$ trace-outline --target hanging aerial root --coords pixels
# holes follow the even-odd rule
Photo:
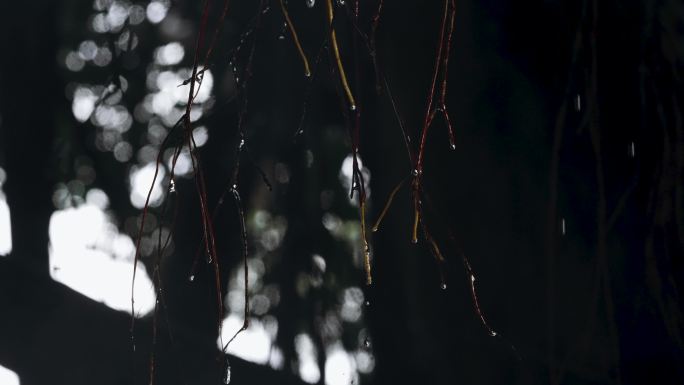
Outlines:
[[[328,23],[330,30],[331,45],[332,45],[333,52],[340,76],[340,80],[345,93],[348,100],[349,106],[351,110],[356,110],[356,103],[349,86],[344,68],[341,61],[335,30],[333,26],[333,9],[332,0],[326,0],[327,11],[328,17]]]
[[[412,235],[411,242],[415,244],[418,240],[418,227],[420,220],[420,211],[418,207],[418,203],[415,204],[414,213],[414,219]]]
[[[366,231],[366,225],[365,221],[366,213],[365,214],[366,208],[365,199],[360,199],[361,225],[361,236],[363,241],[364,255],[364,265],[366,276],[366,284],[371,286],[372,282],[371,266],[370,259],[370,248],[367,240]]]
[[[376,222],[372,228],[372,232],[378,231],[381,222],[388,211],[393,201],[394,197],[406,180],[404,177],[400,182],[392,191],[388,198],[388,199],[381,213]]]
[[[429,233],[424,228],[424,234],[426,238],[430,243],[433,251],[433,254],[438,262],[443,262],[446,260],[445,259],[433,237],[429,235]]]
[[[497,336],[497,332],[492,329],[487,322],[481,309],[477,295],[475,284],[476,279],[472,268],[466,256],[462,255],[463,262],[467,272],[470,283],[472,301],[475,309],[476,313],[480,319],[481,323],[488,332],[492,337]]]
[[[454,26],[455,20],[455,4],[453,0],[449,3],[451,8],[448,15],[449,21],[448,20],[447,38],[445,44],[445,54],[443,55],[442,74],[442,80],[440,96],[440,104],[439,108],[443,115],[446,122],[449,136],[450,147],[455,150],[455,137],[453,129],[446,104],[446,95],[448,72],[448,62]]]
[[[289,16],[289,14],[283,0],[279,0],[281,8],[294,42],[300,57],[301,57],[304,66],[305,76],[310,78],[311,74],[309,62],[305,54],[301,45],[293,23]]]
[[[231,342],[242,332],[246,330],[249,326],[249,287],[248,254],[247,234],[245,222],[244,210],[239,192],[237,188],[237,184],[234,184],[230,190],[233,195],[237,209],[240,223],[240,227],[243,259],[244,281],[244,319],[243,324],[228,341],[223,347],[224,354]]]

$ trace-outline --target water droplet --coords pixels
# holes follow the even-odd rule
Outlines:
[[[224,374],[223,379],[223,383],[226,384],[226,385],[230,383],[231,379],[231,368],[230,364],[227,359],[226,361],[226,365]]]
[[[365,306],[368,307],[370,306],[370,301],[368,300],[367,299],[364,303]]]
[[[286,37],[282,34],[278,36],[279,41],[280,40],[284,40],[285,38]]]
[[[364,341],[364,343],[363,343],[365,348],[369,348],[370,346],[370,341],[367,337]]]
[[[442,290],[446,290],[447,288],[447,287],[446,283],[442,283],[440,287]]]
[[[412,238],[411,241],[411,243],[416,244],[417,244],[418,241],[417,238]]]
[[[190,282],[194,282],[195,278],[195,277],[194,273],[193,275],[190,275],[188,279],[189,279]]]
[[[315,0],[306,0],[306,4],[308,8],[313,8],[315,5]]]
[[[175,193],[176,191],[175,180],[171,178],[169,188],[169,193]]]
[[[310,78],[311,77],[311,73],[309,72],[305,72],[305,77]]]
[[[635,156],[635,143],[633,142],[632,141],[630,145],[629,152],[630,155],[633,159]]]
[[[270,7],[268,6],[266,7],[262,10],[262,14],[265,14],[269,12],[270,11]]]
[[[471,274],[470,279],[472,280],[470,281],[474,283],[476,279],[475,276]]]
[[[345,0],[337,0],[337,4],[340,6],[344,6],[345,4]]]
[[[491,330],[490,330],[489,334],[491,334],[489,335],[493,337],[497,336],[497,333],[495,331]]]
[[[563,217],[561,220],[561,231],[562,235],[565,235],[566,233],[566,227],[565,220]]]
[[[577,112],[581,111],[581,98],[580,94],[577,94],[575,98],[575,102],[574,105],[575,109]]]
[[[412,171],[412,175],[414,176],[418,176],[419,174],[419,173],[417,169],[413,169]]]
[[[357,107],[356,106],[355,104],[351,104],[350,106],[350,110],[355,111]]]
[[[245,144],[245,140],[243,139],[242,138],[239,144],[239,149],[242,149],[243,148]]]
[[[456,145],[455,144],[451,144],[450,147],[453,151],[454,150],[456,149]]]
[[[237,184],[233,184],[232,186],[232,190],[237,190],[238,187]]]

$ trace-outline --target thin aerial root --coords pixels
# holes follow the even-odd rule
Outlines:
[[[418,240],[417,235],[418,237],[418,227],[420,219],[420,211],[418,207],[417,202],[414,211],[414,219],[412,235],[411,242],[415,244]]]
[[[135,330],[135,303],[134,296],[135,282],[137,271],[137,264],[140,258],[141,243],[145,222],[148,212],[150,199],[158,176],[162,153],[161,148],[157,157],[153,179],[146,198],[141,219],[141,222],[136,243],[136,249],[133,262],[133,269],[131,285],[131,317],[130,334],[133,352],[136,350],[134,328]],[[167,136],[162,144],[162,148],[167,141],[169,136]]]
[[[242,247],[244,276],[244,319],[242,327],[238,330],[236,332],[223,347],[224,354],[230,344],[238,335],[249,327],[249,293],[248,289],[249,285],[248,274],[248,262],[247,264],[248,252],[247,235],[244,216],[244,211],[240,195],[235,184],[231,189],[234,197],[238,212],[240,222]]]
[[[248,262],[247,263],[248,255],[248,248],[246,227],[245,222],[244,211],[240,195],[236,185],[234,184],[231,189],[237,207],[240,223],[243,260],[244,278],[244,321],[242,326],[229,340],[223,347],[224,354],[230,344],[241,332],[246,330],[249,326],[249,289],[248,291],[249,284],[248,275],[249,277]]]
[[[489,325],[486,320],[480,307],[475,287],[475,283],[476,279],[472,269],[467,258],[463,255],[463,259],[469,278],[471,291],[471,295],[473,302],[474,307],[477,314],[482,324],[487,330],[491,337],[497,336],[497,334]]]
[[[151,348],[150,353],[149,367],[150,371],[149,384],[154,385],[155,377],[155,351],[157,336],[157,318],[159,307],[159,300],[157,300],[155,304],[153,317],[152,340]],[[157,269],[154,274],[158,277],[159,273]]]
[[[445,105],[442,106],[442,111],[445,121],[447,125],[448,132],[450,145],[451,149],[455,149],[456,147],[455,141],[455,137],[453,129],[449,115]]]
[[[239,334],[247,329],[249,325],[249,323],[247,319],[245,319],[243,325],[228,341],[223,347],[222,351],[225,353],[227,350],[229,346],[233,341]]]
[[[447,31],[447,38],[445,44],[445,53],[443,57],[442,72],[442,80],[440,96],[440,103],[443,109],[445,104],[447,84],[448,72],[448,61],[449,57],[452,38],[455,19],[455,5],[452,0],[451,5],[451,9],[448,16],[449,20],[448,24],[449,23]]]
[[[392,191],[388,198],[388,199],[381,213],[376,222],[372,228],[372,232],[377,232],[382,221],[389,209],[393,201],[394,197],[406,180],[404,177],[400,182]]]
[[[298,52],[302,60],[304,66],[305,76],[310,78],[311,74],[309,63],[307,58],[300,43],[299,39],[286,7],[283,0],[279,0],[282,11],[287,23],[288,29],[289,29]]]
[[[376,40],[376,34],[379,23],[382,10],[383,6],[383,0],[379,0],[377,9],[371,21],[371,30],[369,40],[368,38],[369,43],[370,53],[372,60],[375,72],[376,82],[376,91],[379,95],[382,91],[381,78],[381,73],[379,64],[377,59]]]
[[[447,33],[447,38],[445,44],[445,54],[443,55],[442,74],[442,81],[440,93],[440,108],[444,116],[447,126],[450,144],[451,149],[455,149],[455,138],[450,118],[446,105],[446,96],[448,73],[448,63],[451,44],[455,19],[455,5],[453,0],[451,2],[451,8],[449,12],[449,17]]]
[[[431,125],[438,110],[437,109],[433,109],[429,115],[429,116],[426,122],[426,126],[430,126]]]
[[[364,265],[366,276],[366,284],[371,286],[372,282],[371,266],[370,259],[370,250],[366,234],[366,229],[365,216],[366,218],[365,207],[366,207],[364,199],[360,199],[361,223],[361,234],[363,242],[364,252]]]
[[[382,78],[385,90],[389,99],[390,100],[394,115],[401,130],[402,135],[406,147],[408,158],[412,166],[414,163],[414,159],[413,152],[411,149],[411,140],[409,136],[399,113],[397,105],[390,88],[387,78],[383,74]]]
[[[437,261],[441,263],[445,261],[445,259],[433,237],[431,236],[424,229],[426,239],[430,242],[433,252],[434,255]]]
[[[327,0],[326,2],[328,17],[328,24],[330,29],[331,39],[331,43],[333,50],[333,52],[340,76],[340,80],[345,93],[348,100],[349,106],[351,110],[356,110],[356,103],[348,83],[346,75],[341,60],[335,30],[333,26],[333,9],[332,0]]]
[[[443,62],[444,42],[444,37],[446,29],[446,25],[450,0],[445,0],[443,17],[442,18],[438,45],[435,57],[435,62],[425,113],[424,123],[422,127],[421,136],[415,168],[420,176],[423,169],[423,161],[425,153],[425,146],[428,132],[434,113],[433,104],[438,77],[442,71],[440,71]],[[442,86],[445,86],[445,81],[443,81]],[[416,177],[416,181],[418,181],[419,176]]]

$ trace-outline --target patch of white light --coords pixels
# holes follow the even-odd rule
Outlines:
[[[351,189],[353,181],[352,179],[353,175],[353,155],[349,154],[343,161],[338,176],[340,181],[344,188],[348,191]],[[367,199],[371,197],[370,184],[371,174],[369,169],[364,167],[360,155],[357,154],[358,167],[362,174],[364,183],[366,198]],[[350,198],[349,200],[351,204],[357,206],[358,202],[356,192],[354,198]]]
[[[135,25],[140,24],[143,20],[144,22],[146,12],[144,8],[142,6],[138,5],[134,5],[129,8],[129,18],[130,24]]]
[[[176,42],[172,42],[156,49],[155,54],[155,59],[158,64],[163,65],[174,65],[180,63],[184,56],[184,48],[180,43]]]
[[[148,19],[151,23],[156,24],[160,22],[165,18],[168,11],[168,5],[166,2],[158,1],[153,1],[147,6],[146,13]]]
[[[79,71],[84,68],[85,63],[78,53],[74,52],[70,52],[66,55],[65,60],[65,64],[68,69],[75,72]]]
[[[0,384],[7,385],[20,385],[20,380],[17,374],[14,372],[2,366],[0,366]]]
[[[100,105],[95,109],[94,120],[95,124],[106,129],[110,129],[122,133],[129,130],[133,122],[132,117],[126,108],[120,105],[111,106],[105,105]]]
[[[352,357],[342,348],[341,344],[337,343],[327,349],[327,356],[325,364],[325,381],[326,385],[346,385],[357,381],[354,381],[357,376],[355,366],[356,364]]]
[[[264,326],[258,319],[250,319],[249,327],[238,335],[228,347],[227,353],[231,354],[243,359],[254,363],[263,364],[268,363],[271,357],[271,351],[273,340]],[[243,325],[243,318],[235,314],[231,314],[223,320],[221,338],[217,342],[219,349],[223,349],[222,343],[226,343]]]
[[[104,191],[100,189],[96,188],[91,188],[86,194],[86,202],[90,204],[95,206],[101,210],[105,210],[109,205],[109,201],[108,197]]]
[[[114,146],[113,151],[114,156],[117,161],[122,162],[126,162],[130,160],[132,156],[133,152],[133,148],[132,148],[131,144],[125,141],[120,141]]]
[[[87,120],[91,115],[94,109],[97,97],[90,88],[79,86],[74,93],[72,104],[72,112],[74,116],[79,122],[83,122]]]
[[[106,9],[112,2],[112,0],[95,0],[93,3],[93,8],[98,11],[102,11]]]
[[[280,370],[283,368],[284,364],[284,356],[282,350],[276,346],[274,346],[271,351],[270,359],[269,360],[269,364],[273,369]]]
[[[107,47],[100,47],[102,48],[98,48],[97,53],[93,60],[94,64],[100,67],[103,67],[107,65],[111,62],[112,58],[112,54],[111,50]]]
[[[148,87],[151,85],[160,91],[153,94],[151,102],[151,110],[156,114],[163,117],[172,113],[176,104],[185,104],[187,101],[190,84],[181,85],[191,75],[189,70],[182,70],[180,71],[164,71],[157,73],[151,71],[148,75]],[[213,85],[213,77],[210,71],[206,70],[203,76],[202,84],[194,100],[195,103],[201,103],[205,102],[209,99]],[[178,117],[174,117],[168,121],[172,124],[176,122]]]
[[[192,159],[186,145],[181,151],[178,156],[176,160],[174,171],[174,175],[180,176],[184,176],[190,174],[193,170]],[[173,152],[171,152],[171,156],[168,157],[167,165],[170,170],[172,168],[173,158]]]
[[[128,15],[129,10],[127,6],[118,1],[114,1],[110,6],[106,15],[106,19],[112,29],[117,29],[121,27],[125,22]]]
[[[364,297],[363,293],[361,289],[357,287],[352,287],[344,290],[342,305],[340,312],[340,316],[347,322],[355,322],[359,320],[361,316],[361,305],[364,301]]]
[[[262,277],[265,271],[265,266],[261,258],[255,257],[248,259],[248,288],[250,292],[255,292],[261,290],[263,284],[262,281]],[[231,290],[237,290],[241,292],[244,291],[244,267],[241,265],[233,270],[231,279],[229,285]]]
[[[102,302],[112,309],[131,312],[130,294],[135,248],[130,237],[121,233],[97,204],[104,204],[98,193],[89,194],[91,203],[86,203],[74,208],[69,208],[55,211],[50,220],[49,230],[50,240],[50,274],[53,279],[94,300]],[[136,277],[135,294],[135,308],[136,316],[143,316],[152,311],[155,305],[156,297],[153,285],[143,265],[139,263]]]
[[[96,15],[93,18],[91,25],[94,31],[100,33],[105,33],[109,31],[110,29],[110,25],[108,21],[107,22],[107,17],[105,13],[100,13]]]
[[[82,42],[79,46],[78,52],[81,59],[86,60],[86,61],[91,60],[95,58],[97,54],[98,47],[93,40],[87,40]]]
[[[0,256],[6,255],[10,253],[12,249],[12,244],[11,221],[10,212],[9,207],[6,201],[5,196],[0,189]],[[0,173],[2,173],[2,169],[0,167]]]
[[[308,383],[316,383],[320,380],[321,374],[317,362],[317,354],[312,340],[310,336],[306,334],[298,334],[295,338],[295,348],[297,352],[299,360],[299,374],[302,380]]]
[[[197,94],[194,100],[195,103],[203,103],[207,101],[211,95],[211,93],[213,86],[213,76],[210,70],[206,70],[203,72],[201,85],[198,92],[197,90],[198,84],[196,84],[195,89]],[[189,92],[190,87],[189,83],[180,87],[175,86],[183,97],[183,101],[187,100],[187,96]],[[182,70],[178,72],[184,80],[185,80],[191,77],[191,70]]]
[[[134,207],[139,208],[143,208],[148,194],[153,181],[156,167],[154,163],[149,163],[140,168],[134,166],[131,170],[129,175],[130,199]],[[154,207],[161,203],[163,195],[162,181],[165,175],[165,171],[164,167],[160,165],[156,180],[154,180],[154,186],[150,198],[149,204]]]
[[[199,147],[203,146],[207,142],[209,134],[207,128],[204,126],[199,126],[193,131],[193,135],[194,141],[196,146]]]
[[[261,231],[261,235],[259,241],[260,245],[267,251],[272,251],[278,248],[284,238],[287,228],[287,221],[283,216],[278,216],[272,219],[269,219],[263,231]]]
[[[367,374],[373,371],[375,364],[375,359],[373,355],[369,351],[365,350],[361,350],[356,352],[355,356],[356,362],[357,367],[359,372]]]

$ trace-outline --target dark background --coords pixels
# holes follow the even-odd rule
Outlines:
[[[681,71],[684,60],[684,5],[677,1],[458,1],[449,67],[448,103],[456,135],[456,151],[449,151],[446,129],[439,118],[431,129],[426,150],[425,185],[435,208],[432,220],[447,261],[444,270],[448,290],[440,290],[439,270],[424,241],[410,245],[412,210],[408,188],[401,189],[380,231],[372,235],[374,283],[364,291],[371,304],[364,312],[376,361],[374,373],[360,377],[363,384],[676,384],[684,383],[681,300],[684,269],[684,138]],[[13,251],[0,261],[0,364],[18,373],[23,384],[124,384],[147,382],[152,316],[138,321],[138,352],[131,353],[128,315],[105,307],[51,280],[48,269],[48,226],[55,183],[72,178],[74,158],[88,156],[97,172],[96,185],[107,193],[119,219],[140,214],[128,202],[127,167],[93,147],[93,127],[75,122],[64,89],[69,80],[105,84],[112,75],[125,74],[132,84],[126,96],[133,102],[144,96],[145,64],[165,37],[149,23],[134,27],[140,39],[135,66],[122,57],[106,67],[70,74],[60,62],[60,50],[93,35],[85,26],[92,9],[89,1],[3,1],[0,7],[0,164],[9,174],[4,188],[12,213]],[[279,321],[278,341],[288,362],[296,359],[292,337],[307,329],[321,348],[326,344],[321,319],[345,285],[363,285],[363,272],[351,264],[348,251],[321,226],[320,191],[335,190],[334,210],[352,219],[356,215],[338,181],[339,163],[351,151],[335,76],[325,51],[312,87],[301,76],[301,64],[290,40],[279,42],[283,17],[275,0],[257,32],[253,75],[244,94],[235,98],[226,59],[257,10],[257,2],[234,0],[215,57],[216,105],[204,122],[210,129],[209,143],[200,150],[211,203],[224,189],[235,161],[238,114],[247,96],[246,129],[251,156],[273,181],[273,162],[283,162],[291,168],[290,183],[267,194],[256,169],[244,162],[240,172],[242,194],[247,211],[266,202],[272,211],[289,219],[284,242],[271,260],[269,280],[280,286],[281,301],[274,313]],[[177,340],[169,343],[164,322],[157,346],[157,384],[220,383],[221,364],[215,345],[215,306],[209,265],[195,286],[184,285],[202,231],[193,181],[179,181],[180,210],[174,252],[162,264],[169,304],[166,313]],[[442,9],[441,1],[386,1],[377,35],[378,57],[410,136],[417,139],[428,90]],[[375,219],[393,187],[411,170],[397,121],[386,94],[376,95],[374,72],[367,51],[352,42],[353,29],[342,11],[337,13],[338,35],[352,77],[362,113],[361,156],[372,173],[370,218]],[[292,0],[289,8],[309,58],[313,58],[326,34],[323,0],[312,9]],[[224,274],[240,262],[239,230],[233,206],[227,205],[217,222]],[[298,383],[294,375],[232,358],[233,384]],[[301,298],[295,291],[297,273],[310,270],[312,252],[328,256],[323,288]],[[177,1],[171,8],[191,23],[183,65],[190,65],[201,7],[199,2]],[[490,337],[474,311],[461,253],[468,257],[476,275],[480,307],[498,337]],[[344,345],[354,348],[359,325],[345,325]],[[375,3],[362,6],[360,28],[367,32]],[[293,140],[305,100],[309,100],[304,134]],[[316,156],[315,166],[307,169],[307,149]],[[215,20],[220,3],[210,13]],[[447,240],[451,228],[456,242]]]

